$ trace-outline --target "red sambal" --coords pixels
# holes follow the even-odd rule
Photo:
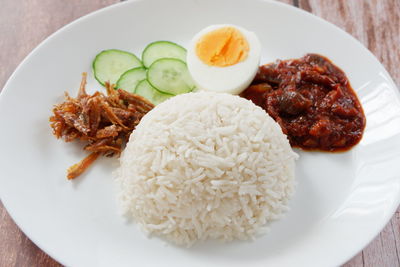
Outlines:
[[[272,118],[278,122],[287,136],[292,146],[308,150],[341,151],[349,149],[360,141],[365,127],[366,121],[361,105],[344,72],[323,56],[316,54],[309,54],[299,59],[285,60],[266,65],[260,67],[254,81],[241,95],[265,109]]]

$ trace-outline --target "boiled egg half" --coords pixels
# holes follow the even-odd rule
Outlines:
[[[223,93],[238,94],[248,87],[257,73],[260,59],[261,46],[256,34],[238,26],[226,24],[221,25],[212,25],[202,30],[194,36],[189,46],[187,54],[187,65],[190,73],[198,88],[198,89]]]

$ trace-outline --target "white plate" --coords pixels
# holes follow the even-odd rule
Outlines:
[[[11,216],[32,241],[58,261],[69,266],[227,266],[334,266],[345,262],[370,242],[389,220],[399,203],[400,181],[400,109],[399,92],[386,71],[370,52],[348,34],[328,23],[296,8],[273,2],[257,0],[238,1],[226,0],[213,1],[187,0],[151,0],[127,2],[110,7],[81,18],[51,36],[30,54],[12,75],[2,93],[0,101],[0,171],[0,196]],[[65,179],[65,169],[86,155],[78,144],[67,144],[53,138],[48,121],[53,104],[62,101],[64,90],[76,95],[81,72],[90,70],[92,58],[103,49],[116,48],[132,51],[139,55],[145,45],[154,40],[170,40],[186,45],[194,34],[205,26],[219,23],[237,24],[257,33],[262,43],[262,62],[299,57],[308,52],[320,53],[328,57],[346,72],[363,105],[367,119],[367,126],[361,143],[349,152],[338,154],[301,152],[297,166],[298,190],[291,204],[292,209],[283,220],[273,224],[271,233],[252,242],[238,242],[223,244],[210,242],[187,249],[167,245],[156,238],[148,239],[133,225],[127,224],[117,215],[111,173],[118,164],[116,159],[101,159],[83,176],[72,182]],[[89,89],[103,90],[90,76]]]

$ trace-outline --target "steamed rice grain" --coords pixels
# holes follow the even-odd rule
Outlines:
[[[286,137],[279,126],[266,112],[249,101],[237,96],[207,92],[200,92],[176,96],[157,106],[145,116],[130,137],[130,140],[120,159],[120,167],[115,174],[119,192],[118,203],[125,216],[137,222],[145,232],[164,237],[176,244],[191,246],[196,240],[216,239],[227,241],[235,239],[246,240],[266,231],[270,222],[280,218],[284,212],[288,210],[288,202],[295,190],[294,168],[296,155],[292,150]]]

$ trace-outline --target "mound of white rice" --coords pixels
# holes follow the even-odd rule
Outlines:
[[[248,239],[265,230],[270,222],[279,218],[288,208],[287,204],[295,189],[294,168],[296,154],[292,152],[289,142],[279,126],[266,112],[249,101],[237,96],[207,92],[200,92],[176,96],[154,108],[145,116],[131,136],[129,142],[120,159],[120,167],[116,172],[119,195],[118,202],[124,214],[138,223],[144,231],[162,236],[175,243],[190,246],[197,240],[216,239],[227,241],[235,239]]]

